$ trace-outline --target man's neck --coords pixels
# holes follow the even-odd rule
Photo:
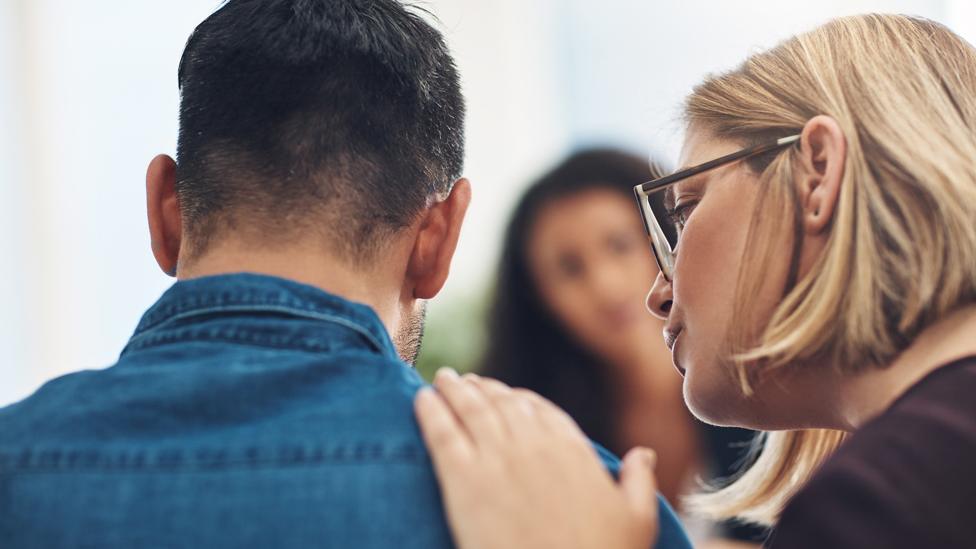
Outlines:
[[[372,307],[390,334],[396,333],[398,318],[398,305],[399,289],[396,285],[394,275],[381,269],[353,266],[349,260],[338,257],[319,246],[292,245],[278,248],[248,246],[222,243],[209,248],[203,255],[188,262],[180,262],[177,271],[177,278],[183,280],[208,276],[244,272],[280,277],[313,286],[327,292]]]

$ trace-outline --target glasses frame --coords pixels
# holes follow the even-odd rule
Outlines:
[[[649,196],[688,178],[733,162],[768,152],[799,142],[801,135],[795,134],[769,142],[745,148],[727,155],[706,162],[635,186],[633,190],[640,210],[645,229],[650,240],[655,259],[662,274],[667,281],[672,281],[674,262],[674,252],[658,219],[651,207]]]

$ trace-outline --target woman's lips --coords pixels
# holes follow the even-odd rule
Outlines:
[[[673,349],[679,332],[672,332],[665,328],[663,336],[668,350],[673,352]]]
[[[664,333],[665,342],[671,353],[673,364],[676,369],[681,376],[684,377],[686,373],[685,369],[679,365],[678,361],[677,344],[682,331],[680,327],[673,331],[672,331],[666,327]]]
[[[672,354],[672,358],[673,364],[675,368],[681,377],[684,378],[686,375],[686,371],[683,367],[679,365],[676,355]]]

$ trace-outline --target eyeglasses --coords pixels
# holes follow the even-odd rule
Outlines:
[[[662,192],[681,181],[704,172],[744,159],[779,149],[798,142],[801,136],[797,134],[782,138],[772,142],[756,145],[648,182],[634,186],[635,197],[639,205],[646,230],[650,240],[656,261],[665,279],[671,282],[675,257],[675,253],[680,235],[681,225],[673,220],[675,213],[663,198]]]

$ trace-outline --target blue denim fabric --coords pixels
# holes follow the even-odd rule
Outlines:
[[[25,400],[0,410],[0,548],[15,548],[264,547],[435,548],[452,546],[433,472],[414,419],[412,399],[424,383],[414,370],[399,361],[389,336],[372,309],[295,282],[259,275],[235,274],[178,282],[145,314],[116,365],[104,370],[79,372],[54,379]],[[684,534],[669,508],[662,504],[662,548],[689,547]],[[618,461],[604,453],[606,465],[615,471]]]

